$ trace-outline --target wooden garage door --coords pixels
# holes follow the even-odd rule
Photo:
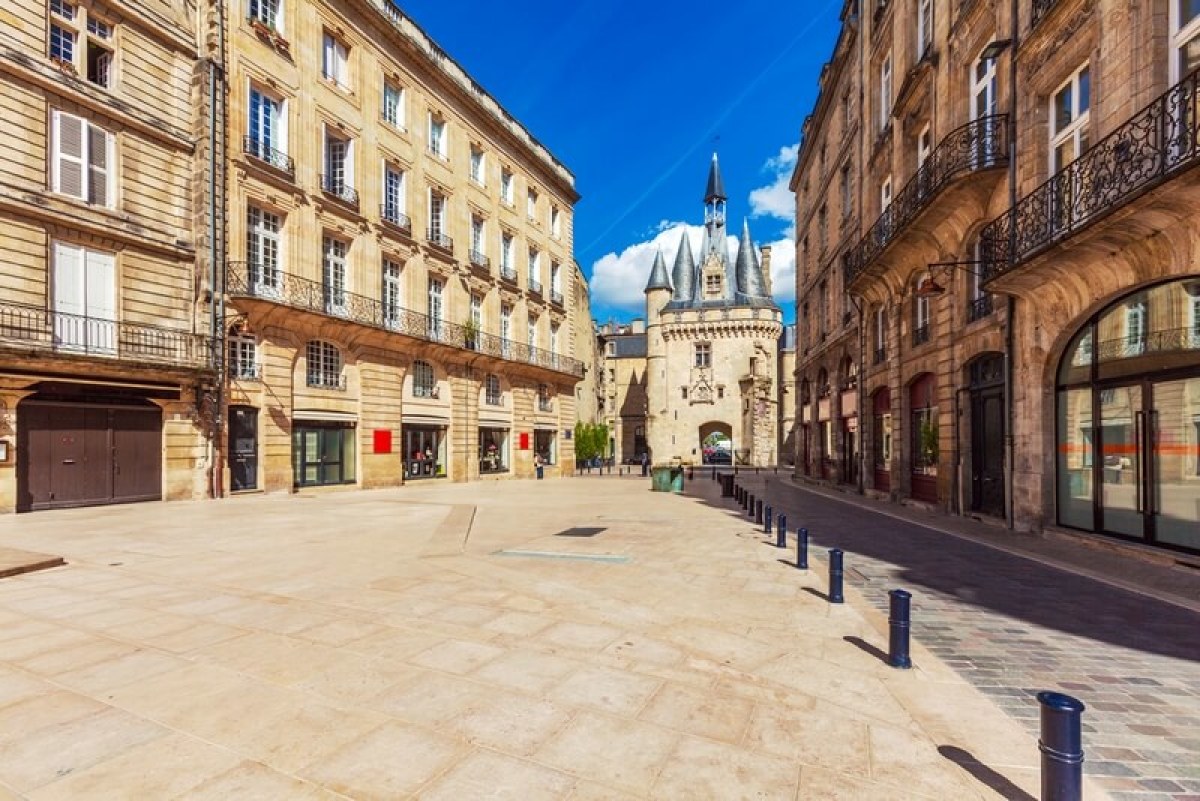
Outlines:
[[[22,511],[161,499],[161,449],[162,427],[161,412],[154,408],[24,402],[18,408],[18,509]]]

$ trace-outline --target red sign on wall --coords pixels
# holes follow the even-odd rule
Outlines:
[[[387,429],[378,429],[373,431],[373,452],[376,454],[388,454],[392,453],[392,431]]]
[[[529,450],[530,446],[530,438],[528,432],[521,432],[519,435],[519,450]]]

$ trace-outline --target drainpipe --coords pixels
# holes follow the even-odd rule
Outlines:
[[[857,416],[858,453],[856,457],[858,462],[857,491],[861,496],[865,491],[865,457],[866,451],[863,437],[865,430],[865,376],[866,370],[865,319],[864,314],[865,302],[860,298],[850,294],[851,301],[855,307],[858,320],[859,347],[858,378],[856,390],[858,403]]]
[[[216,371],[212,438],[210,443],[211,487],[212,497],[219,498],[223,496],[223,450],[221,446],[221,436],[224,426],[223,413],[225,372],[224,367],[225,348],[224,331],[224,291],[220,277],[224,259],[224,167],[227,156],[224,147],[218,155],[218,145],[224,143],[225,110],[224,106],[225,84],[225,26],[223,0],[214,0],[214,11],[217,17],[218,51],[215,58],[209,58],[209,147],[208,182],[209,202],[208,227],[210,270],[210,337],[213,349],[213,365]],[[222,169],[221,194],[218,199],[217,167]],[[218,226],[218,213],[223,225]]]
[[[1014,386],[1015,326],[1016,300],[1013,295],[1007,295],[1005,326],[1005,365],[1004,386],[1007,423],[1005,433],[1005,495],[1007,528],[1011,530],[1015,528],[1014,512],[1015,440],[1014,434],[1015,406],[1013,392]],[[1010,259],[1015,256],[1016,234],[1017,178],[1017,79],[1018,75],[1017,62],[1019,28],[1018,23],[1019,0],[1010,0],[1010,28],[1009,143],[1008,186],[1010,219],[1008,251]]]

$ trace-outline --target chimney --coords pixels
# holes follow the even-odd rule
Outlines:
[[[765,286],[768,296],[772,296],[773,292],[771,272],[771,245],[763,245],[760,249],[761,255],[760,264]]]

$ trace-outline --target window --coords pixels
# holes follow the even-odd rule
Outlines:
[[[511,329],[512,321],[512,306],[508,304],[501,304],[500,331],[502,356],[508,359],[511,355],[511,349],[512,333]]]
[[[1051,101],[1051,173],[1057,173],[1085,152],[1089,145],[1090,71],[1086,64],[1073,74],[1054,94]]]
[[[559,325],[555,324],[551,324],[550,329],[549,349],[551,354],[556,357],[559,352]],[[555,364],[557,364],[557,360],[555,358]]]
[[[550,226],[552,236],[559,239],[561,235],[560,212],[557,206],[551,206],[550,215]]]
[[[331,343],[320,341],[310,341],[307,345],[307,357],[306,372],[307,386],[316,388],[339,389],[344,389],[345,385],[342,373],[342,359],[339,349]]]
[[[711,361],[712,357],[711,343],[705,342],[697,342],[694,346],[694,364],[695,368],[708,369],[713,365]]]
[[[688,394],[688,388],[684,385],[681,389],[681,400],[687,400]]]
[[[70,21],[74,20],[76,11],[74,5],[63,0],[50,0],[48,5],[51,13]]]
[[[716,297],[721,295],[722,289],[722,281],[720,273],[707,273],[705,276],[705,293],[706,297]]]
[[[382,108],[382,116],[385,121],[400,130],[405,130],[406,122],[404,89],[386,80],[383,87]]]
[[[430,189],[429,194],[429,227],[428,238],[433,243],[445,247],[449,247],[451,243],[446,232],[446,198],[438,191]]]
[[[354,181],[353,156],[353,141],[339,136],[327,128],[325,135],[325,172],[323,183],[323,190],[339,197],[348,198],[353,194]]]
[[[538,318],[531,314],[528,319],[527,342],[531,349],[537,346],[537,328]]]
[[[544,384],[539,384],[537,390],[538,407],[539,411],[552,411],[552,396],[548,385]]]
[[[471,217],[471,231],[470,258],[473,263],[482,265],[485,264],[484,260],[485,240],[485,222],[482,217],[474,214]]]
[[[1200,294],[1191,295],[1189,303],[1190,317],[1190,340],[1189,344],[1192,349],[1200,348]]]
[[[511,207],[514,203],[513,173],[506,168],[501,170],[500,195],[502,202]]]
[[[341,240],[326,236],[323,240],[323,268],[322,283],[325,311],[330,314],[345,316],[347,312],[347,268],[346,259],[349,245]]]
[[[477,145],[472,144],[470,150],[470,177],[473,182],[480,186],[485,186],[485,160],[484,153],[481,148]]]
[[[115,139],[112,134],[80,117],[55,110],[52,116],[53,132],[51,174],[51,191],[94,205],[110,208],[114,205]]]
[[[246,149],[249,154],[274,166],[286,169],[287,163],[285,158],[288,148],[286,128],[286,118],[283,101],[262,91],[259,87],[251,85],[249,93]]]
[[[550,284],[551,292],[556,296],[561,296],[561,279],[560,274],[561,270],[558,262],[551,261]]]
[[[1147,303],[1143,294],[1125,304],[1125,356],[1133,356],[1143,354],[1146,348],[1147,326]]]
[[[881,363],[886,359],[886,309],[882,306],[875,308],[874,321],[874,345],[875,349],[874,360],[876,364]]]
[[[103,88],[111,88],[112,80],[114,26],[94,15],[90,8],[80,8],[63,0],[50,0],[48,7],[54,18],[50,22],[48,49],[50,58],[75,74],[81,74],[88,82]],[[83,12],[81,21],[79,11]]]
[[[917,27],[917,46],[916,61],[920,61],[926,57],[932,44],[933,28],[933,0],[918,0]]]
[[[406,175],[404,171],[393,165],[385,163],[384,168],[383,193],[383,218],[389,222],[407,228],[408,224],[406,213]]]
[[[445,284],[443,280],[431,276],[428,281],[427,292],[429,334],[431,339],[440,340],[444,310],[443,303],[443,297]]]
[[[824,339],[828,330],[829,316],[828,290],[826,281],[822,281],[819,285],[819,307],[820,309],[818,319],[819,333],[822,340]]]
[[[828,240],[827,219],[827,209],[825,203],[819,207],[817,216],[818,232],[818,237],[820,252],[824,253],[827,247]]]
[[[73,65],[75,50],[75,32],[64,26],[52,23],[50,27],[50,57],[57,62],[68,65]]]
[[[972,95],[971,118],[975,120],[995,115],[997,108],[997,66],[995,58],[984,58],[981,53],[975,64],[972,77]]]
[[[252,21],[257,21],[274,31],[280,31],[282,27],[282,18],[279,7],[279,0],[248,0],[248,18]]]
[[[117,345],[116,328],[117,311],[116,292],[116,267],[114,254],[92,250],[73,244],[55,242],[53,250],[53,271],[52,280],[54,327],[54,343],[57,348],[104,354],[115,354]]]
[[[493,406],[503,406],[503,397],[500,379],[496,375],[488,374],[485,380],[485,404]]]
[[[1170,18],[1172,34],[1172,57],[1170,67],[1170,80],[1173,85],[1200,66],[1200,3],[1195,0],[1170,0]]]
[[[839,193],[842,205],[842,218],[846,219],[850,216],[852,211],[853,201],[851,194],[851,168],[848,162],[842,166],[840,173]]]
[[[253,380],[260,378],[257,357],[257,341],[255,335],[243,333],[240,329],[235,329],[229,332],[228,341],[228,369],[230,378],[237,380]]]
[[[247,210],[247,231],[246,254],[249,280],[252,292],[257,295],[272,297],[278,296],[281,288],[280,261],[280,241],[281,219],[278,215],[250,205]]]
[[[892,79],[892,56],[890,52],[885,55],[880,68],[880,83],[879,106],[880,111],[879,126],[881,131],[887,129],[890,124],[893,94]]]
[[[916,294],[914,298],[913,313],[913,347],[919,346],[929,341],[930,336],[931,303],[930,298]],[[920,276],[914,286],[918,287],[928,279],[927,275]]]
[[[502,272],[511,275],[514,273],[513,262],[513,246],[514,242],[512,234],[503,233],[501,237],[501,249],[500,260]]]
[[[527,217],[532,221],[536,220],[538,198],[538,194],[534,189],[529,189],[527,195]]]
[[[892,180],[890,175],[884,179],[881,185],[880,192],[880,205],[881,213],[885,211],[890,207],[892,200]]]
[[[413,363],[413,397],[430,398],[437,398],[438,394],[433,367],[427,362],[418,360]]]
[[[469,312],[470,316],[469,319],[477,331],[482,330],[482,297],[476,293],[471,293],[470,298]]]
[[[324,35],[323,50],[323,77],[344,89],[348,88],[349,84],[348,65],[348,47],[327,31]]]
[[[389,328],[398,328],[401,322],[402,300],[401,265],[397,262],[385,258],[382,264],[382,280],[381,295],[382,313],[384,325]]]
[[[432,113],[429,116],[429,153],[444,161],[448,159],[448,134],[446,121]]]
[[[540,271],[540,252],[535,248],[530,248],[528,252],[528,279],[529,287],[532,291],[541,292]]]
[[[931,125],[927,123],[921,130],[916,140],[917,160],[917,168],[919,169],[924,166],[932,151],[932,140]]]

